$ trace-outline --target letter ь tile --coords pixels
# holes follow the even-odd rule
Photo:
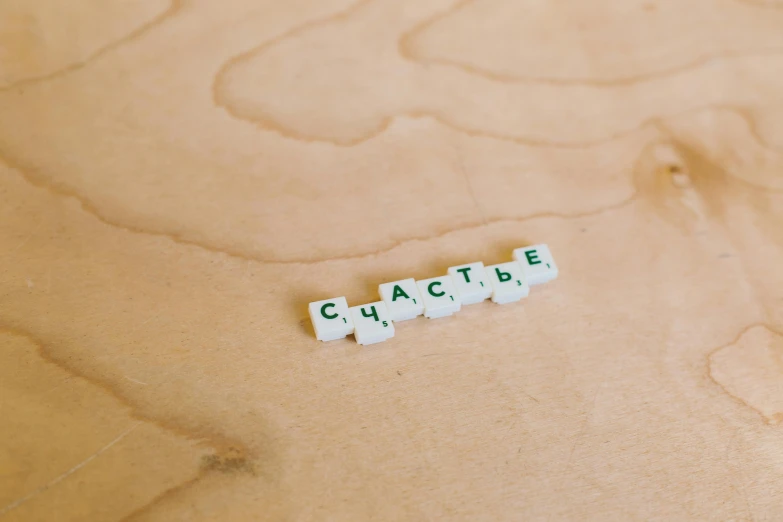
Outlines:
[[[513,252],[513,258],[521,264],[527,281],[530,286],[541,284],[558,278],[558,269],[546,243],[537,245],[515,249]]]
[[[349,312],[347,302],[344,296],[335,298],[309,303],[309,314],[318,340],[325,341],[329,341],[343,338],[354,332],[354,323]]]
[[[493,290],[492,297],[492,301],[499,304],[504,304],[517,301],[529,294],[529,287],[525,279],[522,267],[518,262],[509,262],[486,267],[486,272],[491,284]]]
[[[449,275],[418,281],[416,282],[424,304],[424,316],[430,318],[438,318],[448,316],[460,310],[461,306],[461,302],[453,281],[450,275]]]
[[[355,327],[354,333],[357,342],[362,345],[372,344],[384,341],[394,336],[395,330],[387,308],[383,301],[380,301],[349,308]]]
[[[389,312],[392,321],[397,322],[412,319],[420,315],[424,312],[424,305],[418,289],[414,279],[408,279],[379,285],[379,293]]]
[[[490,297],[492,293],[491,285],[485,271],[482,261],[448,268],[448,273],[452,278],[460,298],[462,304],[467,305],[481,302]]]

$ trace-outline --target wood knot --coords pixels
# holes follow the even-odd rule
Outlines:
[[[219,454],[210,454],[202,456],[201,461],[201,468],[207,471],[217,471],[225,474],[242,473],[247,473],[252,475],[256,475],[254,463],[239,449],[231,447],[225,453]]]

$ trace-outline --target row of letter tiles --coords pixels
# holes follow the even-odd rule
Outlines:
[[[499,304],[511,303],[528,296],[530,286],[545,283],[558,277],[558,269],[546,244],[541,244],[514,250],[514,261],[485,267],[481,261],[448,268],[448,275],[417,281],[412,278],[379,285],[379,291],[382,301],[349,308],[345,297],[341,297],[310,303],[309,312],[318,339],[322,341],[336,340],[353,333],[358,343],[363,345],[381,342],[393,337],[395,332],[393,323],[414,318],[422,314],[431,319],[449,316],[460,310],[462,305],[475,304],[491,297],[492,301]]]

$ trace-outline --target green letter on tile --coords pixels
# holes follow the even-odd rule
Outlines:
[[[433,291],[433,287],[437,285],[440,286],[442,282],[436,281],[432,282],[428,285],[428,291],[431,295],[435,297],[439,297],[445,295],[445,292],[441,291],[440,293],[436,293]]]
[[[393,303],[399,297],[403,297],[407,299],[409,298],[408,294],[398,285],[395,285],[394,287],[392,299]]]
[[[510,273],[502,272],[499,268],[495,268],[496,274],[498,278],[499,282],[505,282],[509,281],[512,277]]]
[[[365,308],[360,308],[362,316],[368,318],[373,317],[375,321],[379,321],[379,320],[375,306],[371,306],[370,308],[372,312],[368,315],[365,310]]]
[[[326,309],[330,307],[334,307],[336,305],[333,303],[325,303],[321,308],[321,313],[324,318],[329,319],[334,319],[338,317],[338,314],[327,314]]]
[[[541,260],[538,258],[536,250],[529,250],[531,251],[526,251],[525,254],[527,261],[529,265],[541,264]]]

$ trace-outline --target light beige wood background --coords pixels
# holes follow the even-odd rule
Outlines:
[[[524,0],[230,0],[0,0],[0,520],[368,521],[373,520],[783,520],[783,3],[779,0]],[[475,304],[449,319],[403,322],[387,343],[362,349],[351,338],[326,344],[315,341],[306,310],[310,301],[344,294],[353,305],[377,299],[377,284],[401,278],[436,276],[458,263],[510,261],[512,247],[548,242],[560,266],[562,276],[515,305]]]

